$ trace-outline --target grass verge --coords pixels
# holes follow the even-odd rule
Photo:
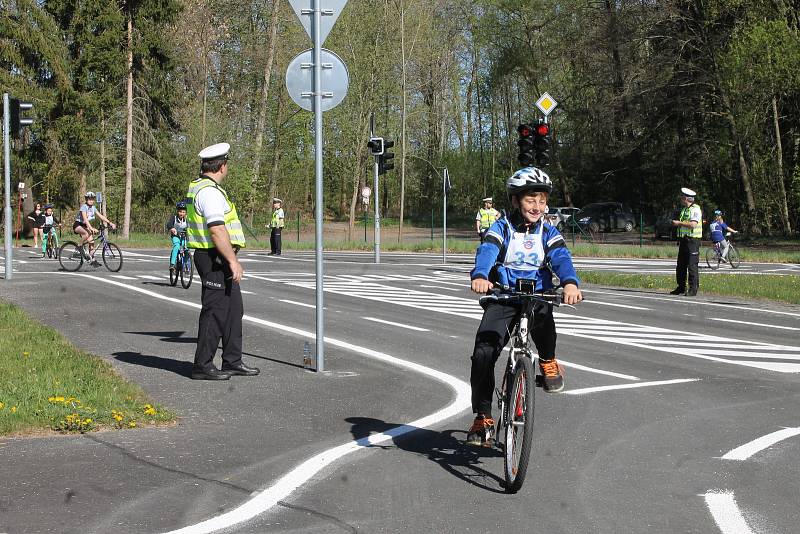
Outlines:
[[[767,276],[755,274],[715,274],[700,276],[700,293],[756,299],[765,299],[794,304],[800,304],[800,276],[793,275],[781,276]],[[630,288],[672,290],[676,286],[674,276],[668,275],[630,274],[601,271],[579,270],[578,274],[582,282],[601,285]]]
[[[119,376],[107,362],[79,350],[62,337],[58,332],[35,321],[20,309],[6,302],[0,301],[0,436],[12,434],[36,434],[48,429],[64,433],[85,432],[102,429],[120,429],[171,422],[176,418],[171,412],[148,400],[143,390]]]

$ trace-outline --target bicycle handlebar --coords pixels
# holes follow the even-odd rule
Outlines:
[[[490,290],[489,294],[480,298],[479,303],[485,309],[486,305],[491,302],[507,302],[513,304],[517,304],[527,300],[532,300],[556,306],[567,306],[574,309],[574,306],[563,302],[563,291],[561,288],[551,291],[530,293],[520,292],[511,289],[509,286],[500,284],[500,289],[494,289]]]

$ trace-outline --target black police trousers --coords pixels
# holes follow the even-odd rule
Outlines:
[[[195,266],[202,282],[202,307],[199,319],[196,350],[194,361],[194,371],[208,371],[214,367],[213,360],[221,339],[222,343],[222,358],[224,366],[237,366],[241,364],[242,354],[242,330],[243,302],[239,284],[234,282],[227,261],[214,249],[196,249],[194,255]]]
[[[273,227],[271,231],[270,239],[271,253],[279,255],[281,254],[281,236],[282,228],[278,227]]]
[[[474,413],[481,413],[491,417],[492,399],[495,388],[495,375],[494,370],[496,362],[510,338],[510,333],[519,322],[520,312],[517,306],[501,303],[490,303],[486,308],[476,335],[474,348],[471,360],[471,374],[470,379],[472,394],[472,408]],[[529,330],[540,358],[545,360],[554,358],[557,335],[551,305],[536,302],[531,325],[529,321]]]
[[[700,239],[689,237],[680,238],[677,262],[676,273],[677,289],[683,291],[687,291],[687,271],[688,273],[688,291],[697,292],[699,285],[699,261]]]

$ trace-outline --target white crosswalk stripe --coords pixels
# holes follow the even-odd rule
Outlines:
[[[564,313],[554,313],[560,334],[625,345],[712,361],[786,373],[800,373],[800,346],[765,343],[623,322],[599,319]],[[439,294],[403,287],[397,287],[381,284],[374,280],[352,275],[326,277],[324,287],[327,292],[478,320],[483,316],[477,300],[446,294]],[[314,290],[315,280],[285,279],[286,284]],[[435,276],[464,281],[464,273],[437,272]],[[401,282],[408,281],[408,277],[394,277],[387,275],[380,280]]]

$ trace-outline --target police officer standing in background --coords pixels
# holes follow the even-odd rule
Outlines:
[[[478,210],[476,217],[476,230],[480,237],[482,242],[486,233],[495,221],[500,218],[500,214],[497,210],[493,208],[493,197],[487,197],[482,200],[484,206]]]
[[[682,188],[680,197],[683,208],[680,213],[678,220],[673,220],[671,224],[677,228],[677,234],[679,241],[679,247],[676,272],[677,286],[675,290],[671,291],[672,295],[684,294],[688,296],[696,296],[699,285],[699,252],[702,235],[702,210],[694,201],[696,194],[692,189]],[[687,270],[688,272],[688,289],[686,284],[687,280]]]
[[[236,255],[245,245],[243,230],[234,205],[220,185],[228,173],[228,155],[230,148],[229,143],[218,143],[202,150],[199,154],[201,161],[201,175],[190,183],[187,195],[187,246],[195,250],[194,259],[197,270],[202,282],[202,309],[200,314],[196,350],[191,378],[201,380],[227,380],[233,375],[253,376],[259,374],[259,369],[247,366],[242,362],[242,330],[243,302],[239,284],[244,270]],[[222,368],[217,370],[212,361],[222,338]]]
[[[284,223],[285,216],[284,211],[282,208],[282,200],[276,197],[272,199],[272,213],[270,226],[271,230],[270,240],[271,250],[270,255],[281,255],[281,234]]]

